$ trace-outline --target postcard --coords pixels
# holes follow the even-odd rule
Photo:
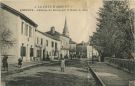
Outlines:
[[[135,86],[135,0],[0,0],[0,48],[1,70],[1,86]]]

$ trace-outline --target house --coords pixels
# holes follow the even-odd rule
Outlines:
[[[52,36],[53,38],[58,39],[59,39],[61,44],[59,45],[61,45],[60,48],[61,46],[60,51],[59,53],[61,58],[65,58],[63,57],[67,55],[69,58],[69,39],[70,41],[69,32],[67,26],[66,19],[65,21],[65,25],[64,26],[63,33],[62,34],[56,31],[55,28],[56,27],[51,27],[51,30],[47,32],[44,32],[47,34]]]
[[[34,43],[35,35],[35,31],[38,26],[36,23],[26,16],[18,11],[2,3],[1,4],[1,11],[0,16],[2,17],[0,17],[2,21],[1,23],[1,27],[5,29],[9,29],[10,30],[12,34],[12,38],[16,39],[15,40],[15,44],[16,42],[15,46],[6,50],[7,51],[6,54],[11,56],[8,60],[12,63],[17,62],[18,60],[18,58],[22,57],[24,61],[31,61],[31,60],[34,56]]]
[[[79,58],[87,58],[92,59],[92,56],[98,56],[98,52],[91,46],[90,47],[89,43],[81,41],[83,42],[76,45],[76,53]]]
[[[1,4],[1,12],[0,16],[1,20],[3,20],[0,24],[1,28],[7,29],[11,31],[12,35],[12,37],[10,37],[15,39],[15,45],[12,47],[4,49],[6,53],[3,53],[9,56],[10,56],[8,60],[10,65],[10,63],[16,63],[18,62],[18,58],[23,58],[23,62],[38,61],[44,60],[48,58],[51,60],[63,58],[66,56],[70,57],[69,56],[69,51],[70,45],[69,43],[71,38],[69,37],[69,33],[66,21],[65,19],[65,24],[63,29],[63,33],[60,33],[55,30],[55,27],[51,27],[49,32],[42,32],[38,30],[38,25],[32,20],[20,12],[2,3]]]
[[[36,30],[36,36],[35,41],[36,53],[35,51],[36,56],[35,54],[36,59],[40,60],[44,60],[48,57],[46,56],[49,55],[49,59],[52,60],[55,58],[59,59],[57,58],[59,58],[60,46],[60,40],[58,38],[54,38],[54,37],[48,34],[42,32],[38,30]]]
[[[70,44],[69,53],[71,59],[74,58],[76,58],[76,42],[74,42],[71,38],[69,44]]]

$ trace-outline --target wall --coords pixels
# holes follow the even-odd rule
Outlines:
[[[46,42],[46,55],[48,53],[49,54],[49,58],[52,60],[55,58],[59,58],[60,57],[61,45],[60,41],[56,40],[46,36],[46,40],[48,40],[48,47]],[[56,56],[54,56],[55,48],[55,43],[57,43],[57,51],[58,51]],[[52,41],[54,43],[54,47],[52,47]]]
[[[25,62],[28,61],[29,63],[30,59],[30,48],[34,48],[34,42],[35,34],[35,30],[36,28],[29,23],[24,20],[19,16],[12,13],[6,10],[2,9],[1,10],[1,16],[3,17],[1,17],[3,21],[1,22],[2,28],[6,29],[10,29],[12,33],[11,39],[14,39],[16,44],[15,43],[14,47],[9,48],[5,50],[7,53],[7,55],[10,55],[9,59],[8,59],[10,63],[16,63],[18,62],[18,58],[22,57],[21,56],[21,47],[22,45],[26,47],[26,56],[23,57],[23,61]],[[30,28],[28,28],[27,34],[28,34],[26,37],[26,29],[25,25],[28,25],[28,27],[31,26],[32,36],[29,36],[29,32]],[[23,32],[22,34],[22,22],[24,23]]]
[[[15,43],[14,47],[10,48],[7,49],[7,47],[5,50],[8,56],[9,54],[10,56],[8,59],[9,62],[10,60],[10,63],[14,63],[17,62],[18,57],[19,57],[18,43],[19,39],[18,41],[19,37],[18,38],[19,33],[19,29],[20,27],[19,26],[19,22],[20,18],[17,16],[3,9],[1,9],[0,17],[1,15],[0,19],[1,18],[0,20],[2,20],[0,24],[2,24],[0,26],[2,31],[2,29],[9,29],[12,33],[11,39],[14,39],[16,44]]]
[[[92,46],[87,46],[87,58],[92,59]]]
[[[67,55],[69,56],[69,46],[70,48],[69,41],[70,39],[69,38],[64,36],[60,36],[61,44],[61,53],[63,58],[66,54]]]
[[[35,35],[36,33],[35,38],[35,45],[34,54],[35,52],[34,58],[35,56],[37,60],[42,60],[44,55],[42,54],[44,53],[43,50],[46,50],[46,36],[41,33],[38,31],[36,31]],[[41,53],[38,52],[39,50],[40,52]]]
[[[87,58],[87,46],[85,45],[80,44],[82,45],[77,45],[76,49],[77,55],[79,58]]]
[[[21,28],[17,30],[19,30],[19,36],[18,34],[19,38],[19,47],[18,47],[20,52],[19,53],[20,58],[21,56],[21,46],[27,47],[26,48],[26,56],[23,56],[23,61],[28,62],[30,62],[34,56],[35,55],[31,56],[30,55],[30,48],[33,48],[33,51],[35,49],[34,45],[35,47],[34,43],[35,35],[35,30],[37,28],[33,26],[24,20],[22,19],[20,19],[19,24],[20,22],[19,27]],[[29,30],[30,31],[31,28],[31,36],[30,34]],[[22,24],[23,26],[23,32],[22,29]],[[22,23],[23,21],[23,25]],[[26,30],[27,28],[27,32]]]

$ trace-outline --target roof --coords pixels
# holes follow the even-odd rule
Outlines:
[[[62,34],[56,31],[53,33],[50,31],[46,32],[44,32],[53,36],[61,36]]]
[[[71,37],[64,35],[66,34],[62,34],[60,35],[68,38],[69,38]]]
[[[76,45],[85,45],[86,46],[90,44],[83,42],[85,43],[80,43]]]
[[[50,35],[46,33],[42,32],[38,30],[35,30],[38,32],[46,36],[55,40],[60,41],[60,39]]]
[[[55,39],[59,39],[60,40],[61,33],[60,33],[56,31],[53,33],[50,31],[44,33],[51,36]]]
[[[77,43],[71,40],[70,41],[69,43],[71,44],[75,44]]]
[[[4,9],[16,15],[21,17],[21,18],[25,20],[34,26],[37,27],[38,25],[33,21],[25,15],[22,13],[14,9],[3,3],[0,3],[2,9]]]

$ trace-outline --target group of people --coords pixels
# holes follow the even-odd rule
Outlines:
[[[8,62],[7,59],[8,61],[8,56],[6,55],[4,55],[2,60],[3,66],[4,71],[8,71]],[[61,72],[64,72],[65,68],[65,59],[69,57],[66,55],[65,54],[64,58],[61,58],[61,66],[60,64],[61,68]],[[21,68],[23,60],[23,58],[19,58],[18,61],[18,67]]]
[[[3,68],[4,71],[8,71],[8,55],[4,55],[2,60]],[[21,58],[19,58],[18,61],[18,67],[21,68],[23,59]]]

